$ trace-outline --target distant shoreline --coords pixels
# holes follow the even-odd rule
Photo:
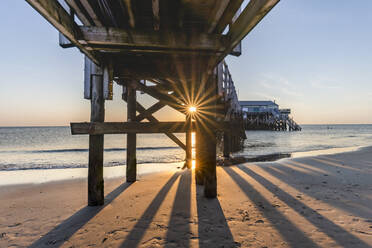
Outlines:
[[[64,127],[68,128],[71,126],[69,125],[55,125],[57,126],[51,125],[41,125],[29,126],[25,125],[27,126],[0,126],[0,128],[55,128],[53,127],[57,128]],[[357,125],[372,125],[372,123],[355,123],[337,124],[304,124],[298,123],[302,126],[338,126]],[[248,130],[251,131],[263,131],[261,130]]]

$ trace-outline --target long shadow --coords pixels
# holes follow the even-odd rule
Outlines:
[[[145,211],[134,227],[120,246],[124,248],[133,247],[138,247],[139,244],[145,233],[152,221],[161,205],[172,186],[180,175],[181,174],[177,172],[171,177],[158,193],[150,204]]]
[[[131,185],[131,183],[124,183],[108,194],[105,198],[105,205],[101,206],[93,207],[88,206],[81,209],[70,217],[64,221],[41,238],[29,246],[35,248],[46,246],[60,247],[66,241],[76,232],[84,225],[101,211]],[[62,239],[59,237],[63,237]]]
[[[296,177],[298,174],[298,178],[307,178],[303,181],[313,181],[314,184],[318,182],[313,180],[314,176],[296,171],[296,174],[292,173],[290,168],[283,166],[276,166],[274,171],[271,167],[262,167],[262,169],[291,186],[294,187],[301,192],[314,198],[319,198],[322,192],[312,191],[308,190],[304,187],[299,187],[295,182],[291,182],[291,180],[288,180],[288,176]],[[336,207],[341,208],[346,211],[362,218],[370,219],[372,214],[372,209],[355,208],[355,205],[350,205],[340,200],[336,202],[325,199],[321,199],[328,204]],[[319,173],[319,180],[318,184],[322,184],[322,181],[327,181],[327,185],[332,185],[333,183],[337,183],[342,184],[340,181],[341,179],[336,176],[332,175],[334,172],[325,168],[321,168],[329,172],[327,173],[327,177],[324,177],[323,173]],[[306,165],[317,167],[320,162],[314,162],[314,163],[307,161]],[[342,187],[348,188],[348,186],[351,190],[352,186],[345,184],[344,183]],[[296,164],[286,160],[285,164],[286,163],[296,166]],[[338,191],[340,191],[340,195],[342,193],[342,189]],[[300,161],[304,164],[305,162]]]
[[[176,244],[178,248],[179,247],[190,247],[190,239],[191,235],[190,230],[190,222],[191,194],[191,188],[192,174],[191,170],[186,170],[181,175],[176,194],[174,201],[170,218],[167,231],[165,247],[175,247]]]
[[[289,220],[280,212],[276,208],[272,206],[270,202],[265,198],[240,175],[230,168],[223,168],[228,175],[232,178],[251,201],[256,205],[257,209],[262,209],[261,212],[272,224],[291,247],[309,247],[313,248],[315,247],[320,247],[304,233],[300,230]]]
[[[294,210],[299,214],[305,218],[320,230],[326,234],[330,237],[341,246],[345,246],[345,240],[351,245],[362,245],[362,247],[369,247],[366,243],[339,226],[334,223],[297,199],[275,185],[260,175],[246,167],[239,167],[238,168],[245,173],[253,178],[267,189],[277,196],[281,200]],[[265,169],[270,170],[270,167]]]
[[[218,247],[240,247],[239,243],[234,241],[234,239],[218,199],[216,198],[212,199],[208,199],[204,197],[203,192],[203,187],[198,185],[197,184],[196,191],[197,208],[198,218],[198,224],[199,246],[201,248],[206,248],[213,247],[212,244],[218,244]]]

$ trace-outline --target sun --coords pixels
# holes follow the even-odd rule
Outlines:
[[[197,110],[198,109],[194,106],[190,106],[188,110],[190,113],[195,113]]]

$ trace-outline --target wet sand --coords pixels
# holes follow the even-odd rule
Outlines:
[[[125,184],[123,178],[111,179],[105,181],[106,203],[103,207],[86,207],[87,180],[74,180],[30,185],[8,186],[0,187],[0,247],[189,247],[372,247],[372,148],[365,148],[358,151],[339,154],[289,159],[264,163],[248,163],[226,167],[218,167],[218,198],[212,200],[203,198],[202,187],[195,186],[193,174],[189,170],[157,173],[143,176],[137,183]]]

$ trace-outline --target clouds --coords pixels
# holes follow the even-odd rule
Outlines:
[[[276,95],[294,97],[299,97],[303,96],[302,92],[299,91],[298,88],[295,83],[290,82],[290,80],[284,77],[280,76],[275,76],[268,74],[262,76],[262,79],[259,84],[269,93],[271,93]]]
[[[333,79],[325,77],[321,77],[317,78],[309,80],[310,84],[313,88],[322,89],[329,89],[333,90],[336,89],[340,89],[341,87],[341,85],[338,80],[337,82],[335,79]]]

